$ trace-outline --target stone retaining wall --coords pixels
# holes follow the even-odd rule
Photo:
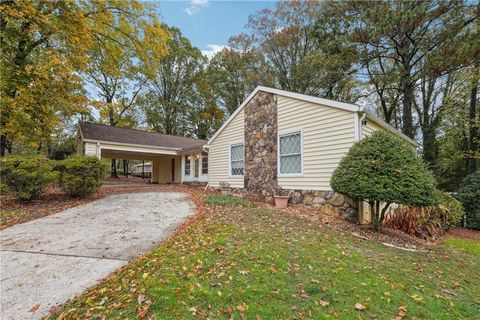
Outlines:
[[[338,215],[350,221],[358,221],[358,214],[359,210],[357,202],[341,194],[330,191],[306,190],[289,190],[283,189],[284,192],[288,192],[289,196],[290,196],[289,203],[296,204],[302,204],[306,206],[311,206],[315,208],[321,208],[324,213],[334,215]],[[273,203],[270,196],[262,196],[261,194],[253,193],[241,188],[230,188],[229,186],[225,186],[219,190],[224,194],[241,197],[253,201],[267,201],[265,202]]]

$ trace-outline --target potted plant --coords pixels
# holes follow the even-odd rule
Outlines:
[[[274,195],[276,209],[283,209],[287,207],[289,198],[290,198],[288,190],[285,190],[280,187],[278,187]]]

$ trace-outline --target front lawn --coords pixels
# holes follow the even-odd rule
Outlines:
[[[157,249],[132,263],[99,285],[61,308],[50,318],[76,319],[97,318],[208,319],[317,319],[329,318],[352,319],[477,319],[480,312],[480,257],[463,250],[458,250],[447,244],[440,245],[428,252],[407,252],[337,232],[282,212],[242,206],[206,205],[206,216],[195,221]]]

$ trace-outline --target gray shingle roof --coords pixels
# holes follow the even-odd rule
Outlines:
[[[183,137],[157,133],[133,129],[113,127],[111,126],[86,122],[81,122],[79,125],[83,138],[93,140],[114,142],[121,143],[169,148],[188,149],[198,147],[206,144],[207,140]]]

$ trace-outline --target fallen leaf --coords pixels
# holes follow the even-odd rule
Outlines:
[[[354,307],[355,307],[356,310],[362,310],[366,309],[366,306],[360,303],[356,303]]]
[[[320,305],[323,307],[325,307],[329,305],[329,302],[325,300],[320,300]]]
[[[236,309],[237,307],[237,311],[238,310],[242,312],[246,311],[248,308],[248,307],[246,303],[241,304],[237,305]]]
[[[33,306],[29,311],[29,312],[33,313],[37,311],[39,309],[40,305],[41,304],[37,304]]]

